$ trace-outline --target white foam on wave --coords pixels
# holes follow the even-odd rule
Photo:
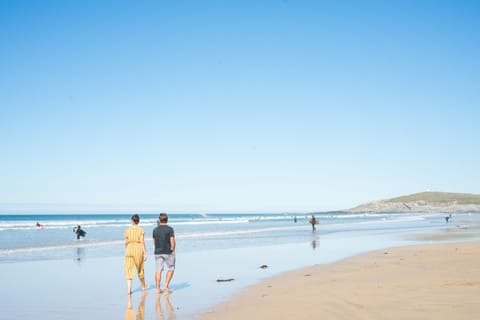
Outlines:
[[[277,231],[296,230],[301,230],[305,229],[305,226],[291,226],[287,227],[276,227],[256,229],[233,230],[227,231],[219,231],[199,232],[177,235],[176,238],[202,238],[211,237],[224,236],[244,234],[262,233],[267,232]]]
[[[245,223],[249,223],[249,219],[218,219],[214,220],[210,220],[200,221],[201,220],[194,221],[176,222],[172,222],[171,224],[172,226],[177,225],[199,225],[220,224],[234,224]]]
[[[387,217],[383,217],[382,219],[366,221],[362,221],[350,222],[350,224],[355,225],[370,225],[375,224],[373,225],[382,224],[387,224],[404,222],[421,221],[425,220],[425,218],[424,217],[416,216],[407,216],[403,217],[396,217],[392,219]]]
[[[53,229],[70,229],[80,224],[83,228],[89,228],[112,227],[126,227],[130,226],[130,222],[120,222],[109,220],[88,220],[84,221],[68,220],[64,220],[60,221],[50,221],[45,223],[39,222],[43,225],[40,227],[36,226],[36,221],[26,221],[4,222],[0,222],[0,231],[17,230],[30,230]]]
[[[37,247],[18,248],[10,249],[0,249],[0,256],[6,255],[10,255],[22,253],[30,253],[50,251],[69,249],[76,248],[89,248],[109,246],[116,245],[120,245],[124,243],[124,240],[112,240],[114,241],[92,242],[84,242],[80,241],[75,243],[60,245]]]
[[[4,221],[0,221],[0,232],[4,231],[27,230],[54,229],[70,229],[80,224],[84,228],[119,227],[126,227],[130,226],[130,221],[122,219],[111,219],[105,218],[86,220],[71,219],[67,218],[60,220],[50,220],[46,221],[36,220]],[[229,217],[225,216],[215,216],[204,214],[197,217],[187,218],[183,217],[179,218],[171,216],[169,223],[173,225],[197,225],[220,224],[247,223],[252,222],[289,220],[294,217],[291,215],[257,215],[235,216]],[[156,218],[147,218],[141,220],[140,226],[154,226],[158,223]],[[43,227],[36,226],[37,222],[41,223]],[[297,218],[301,219],[303,216],[297,214]]]

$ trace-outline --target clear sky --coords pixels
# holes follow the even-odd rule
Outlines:
[[[42,1],[2,0],[0,6],[0,212],[104,211],[139,212],[304,212],[344,209],[369,201],[425,191],[480,193],[480,1],[304,1],[300,0],[186,1]]]

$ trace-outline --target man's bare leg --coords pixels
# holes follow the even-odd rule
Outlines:
[[[161,279],[162,271],[157,271],[155,275],[155,280],[157,292],[159,294],[163,293],[162,292],[162,290],[160,288],[160,283]]]
[[[164,290],[171,291],[169,287],[169,284],[173,276],[174,272],[174,270],[171,270],[167,271],[165,283]]]

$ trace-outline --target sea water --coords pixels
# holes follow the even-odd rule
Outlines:
[[[130,225],[130,215],[124,214],[46,214],[38,215],[22,214],[20,215],[0,215],[0,263],[25,260],[68,259],[78,253],[92,258],[123,255],[124,245],[123,233]],[[309,222],[311,215],[284,214],[170,214],[168,223],[175,229],[179,252],[183,252],[274,245],[303,242],[311,240],[311,229]],[[316,227],[320,234],[387,233],[420,231],[427,228],[445,227],[444,215],[434,214],[360,214],[328,213],[315,216],[320,223]],[[154,229],[158,222],[158,214],[142,214],[140,224],[145,231],[145,239],[148,247]],[[79,225],[87,232],[85,238],[77,239],[74,228]]]

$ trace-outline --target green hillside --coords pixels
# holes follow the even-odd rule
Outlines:
[[[363,204],[345,211],[350,212],[366,212],[375,213],[394,212],[398,213],[403,212],[440,212],[445,213],[474,212],[480,212],[480,195],[463,193],[431,192],[423,192],[390,199],[375,201]]]
[[[436,192],[423,192],[410,195],[394,198],[384,201],[387,202],[411,202],[424,201],[428,203],[445,204],[453,203],[454,202],[459,205],[480,205],[480,195],[464,193],[458,193]]]

